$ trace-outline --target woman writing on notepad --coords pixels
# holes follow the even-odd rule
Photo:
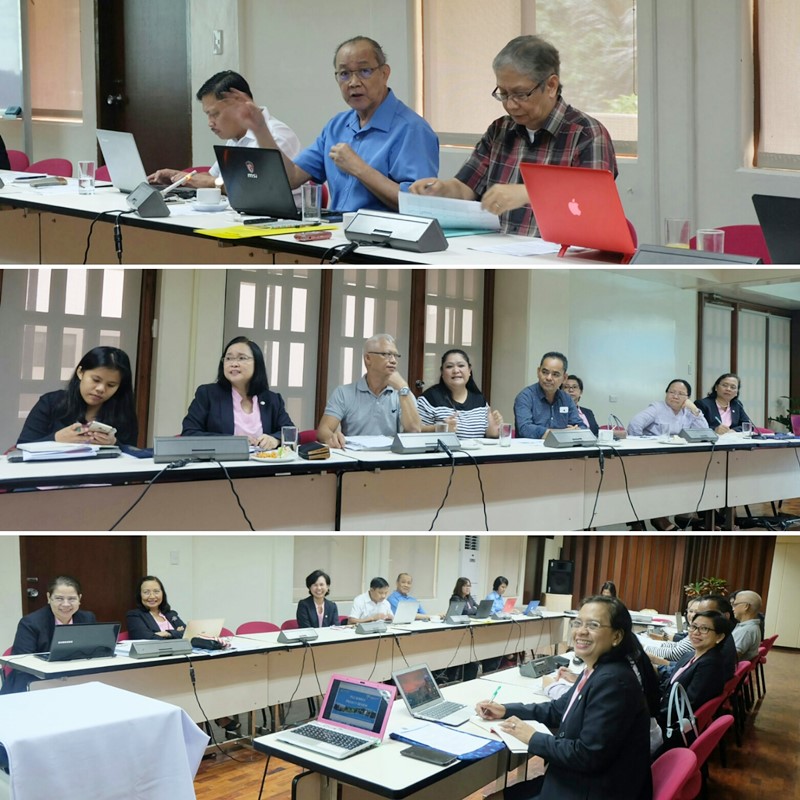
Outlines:
[[[454,432],[461,438],[498,438],[503,419],[499,412],[491,409],[474,380],[470,361],[466,352],[460,349],[452,349],[444,353],[441,360],[439,381],[424,392],[416,401],[423,432],[435,432],[437,422],[447,424],[448,431]]]
[[[650,761],[650,716],[657,705],[658,689],[654,671],[643,655],[632,629],[631,617],[626,607],[617,598],[592,596],[582,602],[578,616],[571,621],[575,652],[587,664],[581,678],[566,694],[551,702],[505,705],[488,699],[478,703],[475,710],[485,719],[503,720],[499,725],[507,733],[527,744],[529,754],[541,756],[548,764],[545,776],[511,786],[493,797],[548,800],[649,800],[652,796]],[[558,731],[553,735],[539,732],[525,720],[535,721]]]
[[[263,354],[259,346],[244,335],[233,339],[227,344],[220,359],[216,383],[199,386],[182,425],[182,436],[211,435],[246,435],[251,444],[262,450],[270,450],[279,447],[282,427],[294,425],[286,410],[281,395],[270,390]]]
[[[55,578],[50,582],[47,592],[47,605],[25,616],[19,621],[11,652],[15,655],[49,652],[55,626],[77,623],[96,623],[96,618],[93,612],[80,610],[82,595],[80,583],[73,577],[63,575]],[[5,678],[1,693],[9,693],[25,691],[33,679],[33,675],[12,669],[10,675]]]
[[[116,347],[100,346],[94,348],[84,355],[65,389],[49,392],[41,396],[29,414],[16,444],[50,441],[61,443],[106,445],[123,444],[136,445],[138,433],[130,360],[125,352]],[[100,429],[92,423],[99,423],[106,427]]]

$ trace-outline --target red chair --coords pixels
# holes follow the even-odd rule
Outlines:
[[[689,749],[696,756],[697,768],[681,791],[676,797],[676,800],[693,800],[702,794],[705,796],[705,787],[708,772],[707,767],[708,759],[727,731],[735,723],[732,715],[724,715],[712,723],[692,744]]]
[[[194,171],[198,173],[206,173],[210,171],[210,166],[193,166],[182,171],[185,172],[189,172]]]
[[[25,171],[32,173],[44,173],[48,175],[58,176],[68,178],[73,177],[73,166],[71,162],[62,158],[49,158],[30,164]]]
[[[28,167],[30,163],[26,154],[22,151],[9,149],[7,152],[10,164],[10,169],[14,171],[25,171]]]
[[[110,173],[108,167],[104,165],[105,166],[98,167],[95,172],[95,180],[100,181],[111,182],[111,178]]]
[[[321,185],[321,208],[325,209],[329,207],[329,191],[328,186],[326,182]]]
[[[697,763],[697,758],[690,748],[674,748],[667,751],[651,764],[653,791],[652,800],[677,800],[681,795],[681,791],[698,768]]]
[[[280,630],[278,626],[272,623],[263,621],[249,621],[237,626],[236,633],[237,636],[241,635],[268,632],[276,632]]]
[[[0,674],[0,686],[2,686],[5,681],[11,674],[12,668],[6,665],[3,665],[2,671]],[[8,647],[3,653],[4,657],[12,654],[12,647]]]
[[[281,623],[280,630],[298,629],[299,625],[296,619],[289,619]]]
[[[699,708],[695,713],[695,717],[698,733],[702,733],[710,724],[719,708],[725,700],[725,694],[721,695],[708,701]]]
[[[222,627],[220,633],[220,637],[230,637],[234,636],[234,632],[224,627]]]
[[[725,698],[721,707],[733,717],[736,723],[735,730],[737,745],[741,747],[746,715],[742,690],[742,684],[752,664],[748,661],[739,661],[734,676],[726,682],[723,692]]]
[[[760,225],[741,225],[721,226],[717,229],[725,231],[724,253],[735,255],[758,257],[766,264],[772,264]],[[696,250],[696,237],[691,237],[689,247]]]
[[[308,430],[304,430],[299,432],[298,436],[298,440],[300,445],[311,443],[317,441],[317,433],[316,429],[312,429]]]
[[[117,638],[117,642],[127,641],[131,639],[130,638],[129,632],[125,631],[120,631]]]
[[[766,688],[764,666],[766,663],[766,657],[769,653],[777,640],[779,634],[776,634],[771,637],[764,639],[759,650],[759,662],[755,671],[759,698],[766,694]],[[764,653],[760,653],[763,647]]]

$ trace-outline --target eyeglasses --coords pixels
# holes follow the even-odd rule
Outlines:
[[[377,355],[382,357],[388,360],[391,359],[398,361],[402,358],[401,354],[395,352],[381,351],[368,351],[369,354]]]
[[[535,91],[541,87],[545,80],[542,80],[527,92],[520,92],[508,93],[502,92],[497,86],[491,94],[493,98],[502,103],[505,103],[512,99],[516,103],[522,103],[528,99]]]
[[[714,632],[714,628],[706,626],[699,626],[693,623],[688,626],[688,630],[691,632],[696,632],[702,635],[706,635],[710,632]]]
[[[62,596],[52,596],[50,601],[59,604],[77,605],[80,601],[80,598],[77,596],[66,597]]]
[[[613,626],[606,624],[602,624],[594,620],[585,621],[580,619],[574,619],[570,621],[570,627],[574,630],[585,628],[593,633],[605,627],[610,628]]]
[[[683,397],[684,398],[688,397],[688,394],[679,392],[672,391],[668,391],[666,395],[679,398]]]
[[[576,384],[562,384],[562,388],[566,391],[579,390],[579,386]]]
[[[341,70],[334,73],[336,80],[340,83],[346,83],[350,81],[353,75],[356,75],[363,80],[367,80],[373,75],[376,70],[380,69],[382,65],[370,68],[362,68],[355,70]]]
[[[241,356],[227,355],[221,360],[226,363],[246,363],[253,360],[253,357],[244,355]]]

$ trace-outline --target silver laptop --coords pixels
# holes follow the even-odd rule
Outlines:
[[[415,621],[417,612],[419,605],[416,600],[399,600],[393,618],[392,625],[406,625]]]
[[[147,183],[147,174],[144,168],[133,134],[127,132],[98,129],[97,138],[114,187],[124,193],[129,193],[142,183]],[[185,187],[179,187],[170,193],[184,198],[195,197],[195,190]]]
[[[377,745],[382,741],[396,693],[395,687],[380,683],[334,674],[331,678],[319,715],[316,721],[276,734],[278,740],[336,759],[343,759]]]
[[[393,680],[411,715],[418,719],[437,722],[452,726],[459,726],[468,721],[474,714],[473,709],[468,705],[446,700],[442,695],[430,670],[427,665],[419,665],[391,673]]]

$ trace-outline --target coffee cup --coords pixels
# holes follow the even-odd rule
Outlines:
[[[218,188],[198,188],[196,191],[196,200],[199,205],[218,205],[221,201],[221,190]]]

